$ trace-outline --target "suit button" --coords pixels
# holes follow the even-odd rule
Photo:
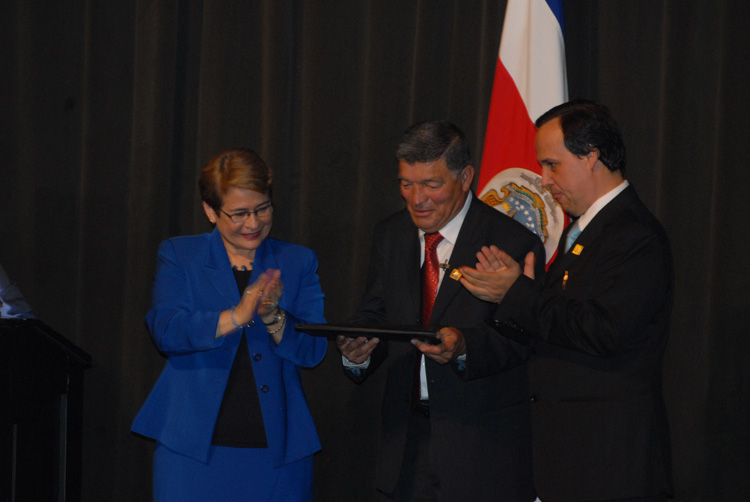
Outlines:
[[[260,389],[262,391],[260,392],[266,393],[270,390],[269,389],[268,385],[262,385]]]
[[[536,403],[537,399],[535,395],[531,395],[530,398],[530,402],[534,403],[535,401]]]
[[[260,361],[262,359],[262,355],[259,353],[255,353],[253,356],[253,360],[256,361]]]

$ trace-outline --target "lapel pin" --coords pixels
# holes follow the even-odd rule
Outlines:
[[[585,247],[579,244],[576,244],[573,249],[572,252],[573,255],[579,256],[583,250],[584,248]]]
[[[451,272],[449,276],[452,279],[457,281],[461,279],[462,275],[460,271],[459,270],[454,268]],[[450,265],[447,260],[445,262],[439,265],[440,269],[444,270],[446,272],[450,269]]]

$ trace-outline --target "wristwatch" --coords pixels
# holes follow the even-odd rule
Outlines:
[[[281,321],[284,317],[280,308],[277,308],[276,312],[273,317],[273,319],[269,322],[262,321],[265,326],[269,326]]]

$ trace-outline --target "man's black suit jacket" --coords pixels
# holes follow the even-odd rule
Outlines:
[[[531,478],[529,404],[527,381],[527,347],[508,340],[497,352],[501,360],[487,376],[470,382],[463,381],[454,363],[441,365],[427,358],[426,365],[429,392],[432,450],[439,465],[444,466],[440,481],[445,500],[529,501],[534,499]],[[379,223],[375,229],[367,287],[360,309],[351,321],[367,325],[390,324],[418,324],[420,313],[420,245],[418,231],[405,209]],[[495,244],[520,261],[530,250],[536,253],[540,278],[544,272],[544,250],[539,239],[517,222],[473,197],[450,258],[450,267],[439,288],[430,323],[437,326],[467,327],[480,325],[491,316],[495,305],[472,296],[459,282],[448,277],[451,270],[460,266],[476,264],[476,254],[482,246]],[[347,372],[356,381],[362,381],[382,366],[388,372],[382,412],[382,425],[378,459],[377,488],[391,494],[396,485],[401,467],[411,406],[415,361],[421,354],[408,343],[382,340],[373,354],[369,367],[357,378]]]
[[[529,344],[533,354],[529,363],[532,404],[535,488],[542,501],[603,500],[646,497],[672,492],[669,436],[661,386],[661,370],[671,308],[673,275],[671,251],[663,228],[638,198],[632,186],[627,188],[610,202],[589,223],[576,241],[581,251],[558,249],[558,256],[548,271],[543,290],[523,276],[512,286],[496,313],[496,327],[501,333]],[[467,350],[469,360],[491,357],[493,338]],[[466,377],[482,375],[481,365],[466,368]]]

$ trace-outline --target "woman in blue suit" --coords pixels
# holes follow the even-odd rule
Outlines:
[[[154,461],[154,500],[159,501],[247,501],[312,501],[312,456],[321,446],[300,384],[300,367],[315,367],[326,354],[326,340],[296,332],[295,323],[324,323],[322,293],[317,274],[317,258],[312,250],[268,237],[272,224],[273,208],[271,198],[272,172],[253,150],[234,149],[215,156],[203,169],[199,183],[204,211],[215,228],[211,234],[171,238],[160,245],[152,302],[146,320],[156,346],[167,356],[166,367],[133,424],[132,431],[157,440]]]

